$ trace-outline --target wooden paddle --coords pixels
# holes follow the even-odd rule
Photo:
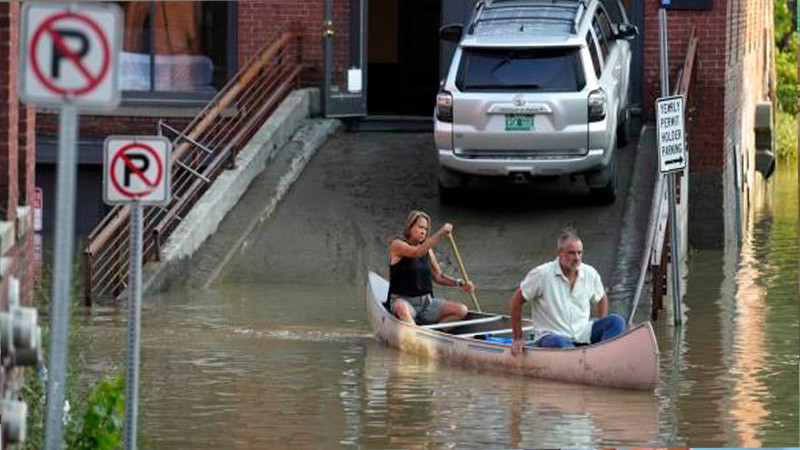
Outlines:
[[[459,253],[455,242],[451,231],[451,233],[448,236],[454,252],[461,273],[466,283],[470,283],[467,273]],[[482,311],[473,290],[471,290],[470,294],[478,312],[482,312]]]

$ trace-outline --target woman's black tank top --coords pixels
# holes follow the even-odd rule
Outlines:
[[[394,294],[411,297],[432,294],[432,279],[429,256],[427,252],[426,254],[419,258],[411,258],[403,257],[395,264],[390,266],[390,278],[389,295]]]

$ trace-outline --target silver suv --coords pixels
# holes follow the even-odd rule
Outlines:
[[[612,203],[616,197],[616,144],[624,145],[631,60],[630,40],[639,32],[630,24],[618,0],[485,0],[477,2],[470,24],[442,26],[440,38],[458,43],[448,74],[437,97],[435,113],[435,138],[439,163],[439,187],[442,200],[453,198],[471,176],[509,177],[518,182],[539,176],[584,175],[592,194],[601,202]]]

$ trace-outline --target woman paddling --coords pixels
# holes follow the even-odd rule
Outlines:
[[[410,212],[405,222],[403,237],[394,237],[389,246],[390,280],[388,307],[396,317],[407,322],[423,324],[457,321],[467,316],[468,308],[459,302],[449,301],[433,295],[432,280],[443,286],[457,286],[467,293],[474,291],[474,284],[445,274],[441,270],[432,248],[439,242],[442,237],[451,233],[453,229],[452,224],[446,223],[436,232],[429,236],[430,218],[425,212],[415,210]]]

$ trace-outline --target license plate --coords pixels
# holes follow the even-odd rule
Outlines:
[[[505,127],[506,131],[528,131],[532,130],[533,126],[533,115],[505,115],[506,123]]]

